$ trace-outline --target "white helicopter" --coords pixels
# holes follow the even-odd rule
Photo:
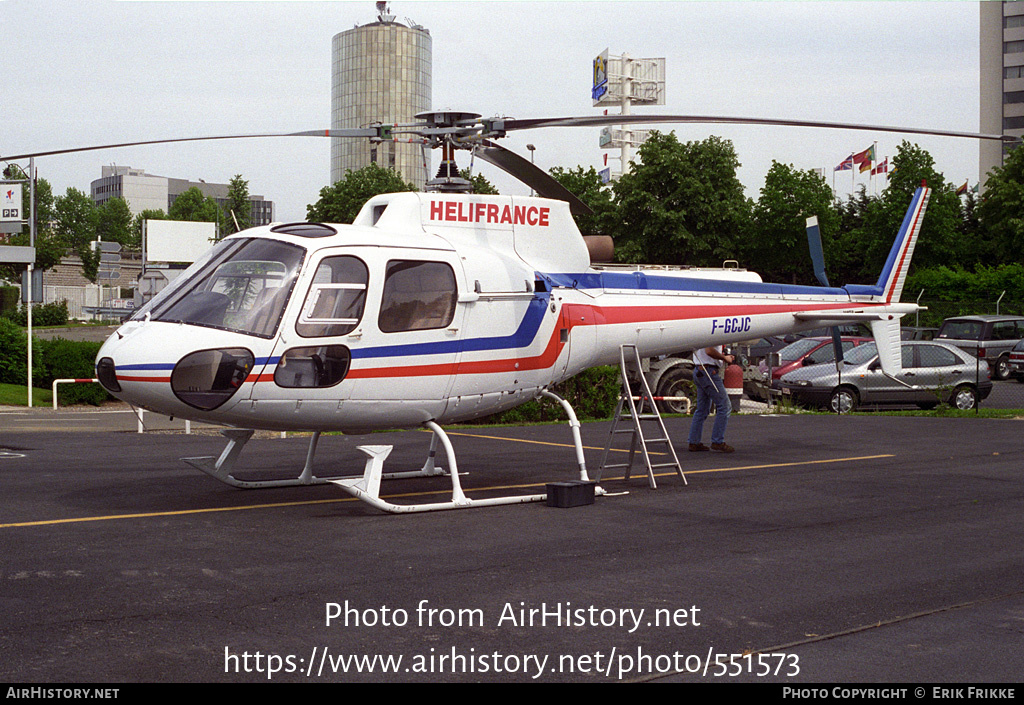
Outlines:
[[[425,112],[417,124],[289,134],[418,141],[445,150],[441,170],[425,192],[380,195],[367,202],[353,224],[289,223],[254,228],[226,237],[122,325],[101,348],[96,363],[97,379],[114,397],[159,414],[225,425],[228,444],[220,456],[184,460],[233,487],[252,488],[332,482],[381,510],[398,513],[535,501],[543,496],[470,499],[462,492],[455,454],[442,426],[511,408],[542,395],[559,401],[570,419],[581,480],[588,480],[578,423],[570,405],[550,391],[554,385],[590,367],[619,363],[621,345],[630,344],[643,358],[858,320],[871,325],[885,374],[900,373],[899,319],[918,307],[899,300],[930,193],[918,188],[877,283],[839,287],[817,287],[765,283],[754,273],[684,269],[617,270],[593,265],[585,242],[571,216],[587,207],[540,169],[491,141],[511,130],[550,126],[688,122],[740,122],[916,132],[1001,140],[1002,136],[790,121],[686,116],[607,116],[535,120],[481,119],[475,113]],[[382,473],[389,446],[361,446],[368,457],[363,477],[324,479],[312,473],[319,434],[328,431],[355,432],[423,426],[434,432],[427,461],[417,472]],[[313,432],[303,470],[294,480],[246,481],[232,475],[239,454],[256,429]],[[541,197],[470,195],[455,167],[454,150],[467,149],[527,182]],[[380,497],[380,479],[445,474],[452,479],[450,502],[399,506]],[[433,463],[439,441],[447,455],[447,471]],[[12,159],[86,150],[76,149],[4,158]]]

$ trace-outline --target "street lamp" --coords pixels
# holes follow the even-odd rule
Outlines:
[[[534,154],[536,147],[532,144],[527,144],[526,147],[530,151],[531,155],[531,165],[534,165]],[[531,188],[531,196],[535,195],[534,189]]]

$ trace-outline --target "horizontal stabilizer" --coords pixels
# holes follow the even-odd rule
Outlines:
[[[798,320],[812,322],[820,322],[824,325],[831,322],[862,322],[869,323],[873,321],[886,321],[892,319],[894,315],[901,315],[918,310],[912,305],[907,306],[891,305],[880,311],[852,311],[848,312],[816,311],[794,313],[794,317]],[[900,311],[899,308],[906,308],[906,311]]]

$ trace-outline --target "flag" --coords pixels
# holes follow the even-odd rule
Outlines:
[[[839,165],[835,167],[834,171],[847,170],[851,170],[853,167],[853,155],[852,155],[846,159]]]
[[[864,171],[863,164],[865,163],[869,164],[868,169],[875,158],[875,153],[874,144],[872,146],[860,153],[852,155],[853,162],[856,164],[862,166],[861,171]]]
[[[871,171],[871,176],[886,174],[888,173],[888,156],[883,161],[878,163]]]
[[[960,196],[961,195],[967,192],[968,188],[968,183],[966,180],[965,183],[960,187],[956,190],[956,195]]]

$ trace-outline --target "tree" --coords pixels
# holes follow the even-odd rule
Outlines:
[[[668,264],[720,265],[722,260],[736,256],[739,233],[748,216],[749,206],[735,172],[739,164],[732,142],[713,136],[701,142],[680,143],[674,133],[664,134],[654,131],[637,152],[643,163],[634,163],[614,186],[619,218],[613,233],[616,240],[616,260],[633,263],[644,262]]]
[[[1005,158],[1003,166],[995,168],[989,175],[981,202],[978,207],[978,215],[982,229],[990,243],[996,257],[1002,261],[1020,261],[1024,255],[1024,149],[1017,147]]]
[[[144,220],[167,220],[168,216],[163,210],[155,209],[145,209],[137,215],[136,215],[132,222],[132,247],[137,248],[141,248],[142,242],[142,229]]]
[[[574,216],[581,233],[585,235],[612,235],[614,228],[613,215],[616,209],[614,204],[612,191],[602,182],[599,173],[591,166],[585,171],[581,165],[573,170],[567,170],[561,167],[555,167],[550,170],[549,174],[564,187],[575,195],[593,211],[593,215],[580,215]]]
[[[838,232],[831,248],[826,247],[826,270],[829,275],[830,282],[837,284],[853,283],[861,281],[861,272],[867,245],[864,233],[864,225],[867,213],[878,197],[866,194],[866,187],[861,185],[856,194],[850,194],[843,204],[837,201],[835,205],[840,219]]]
[[[831,188],[820,175],[811,170],[797,170],[792,166],[773,161],[758,200],[753,209],[750,233],[744,244],[744,256],[764,278],[772,280],[786,280],[796,283],[817,284],[807,246],[806,219],[812,216],[817,216],[824,250],[829,253],[839,230],[840,216],[834,204]],[[829,272],[828,260],[826,256],[826,272]]]
[[[404,181],[397,172],[372,163],[360,169],[347,172],[345,177],[332,185],[321,189],[319,200],[314,204],[307,206],[307,221],[317,222],[347,224],[353,221],[366,201],[379,194],[396,192],[415,191],[415,186]]]
[[[248,184],[239,173],[230,180],[224,222],[221,229],[222,234],[232,234],[251,227],[251,207]]]
[[[219,223],[221,219],[221,211],[213,198],[204,195],[198,187],[191,187],[178,196],[171,206],[168,213],[169,219],[180,221],[207,222]]]
[[[868,207],[865,217],[863,232],[867,246],[864,252],[861,276],[863,281],[874,281],[881,270],[916,190],[925,181],[932,191],[915,250],[913,267],[934,267],[956,260],[958,253],[958,229],[961,223],[961,207],[960,200],[941,173],[935,170],[934,161],[929,153],[916,145],[903,140],[894,158],[895,172],[890,175],[889,184],[878,199]]]
[[[467,168],[460,171],[460,177],[469,181],[472,185],[472,193],[484,195],[499,195],[498,189],[491,184],[488,179],[479,173],[474,175]]]
[[[99,254],[92,248],[92,243],[96,238],[99,216],[98,210],[91,198],[73,187],[69,187],[64,196],[56,198],[54,210],[55,233],[65,248],[72,250],[80,257],[83,265],[83,275],[95,284],[99,261]]]
[[[994,239],[984,229],[980,219],[979,204],[975,191],[969,189],[961,201],[961,217],[958,229],[959,256],[958,261],[964,268],[973,268],[978,265],[998,261],[999,257]]]
[[[130,209],[126,201],[121,198],[110,198],[97,208],[97,234],[101,240],[117,242],[126,246],[132,244],[132,217]]]

